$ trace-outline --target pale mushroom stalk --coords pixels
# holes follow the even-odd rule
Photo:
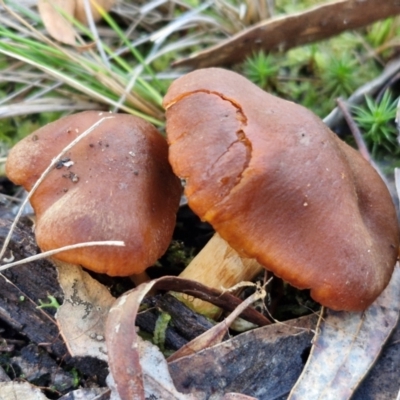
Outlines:
[[[223,290],[229,289],[240,282],[247,281],[251,281],[264,270],[263,266],[258,263],[255,259],[242,257],[223,239],[216,233],[190,263],[178,277],[190,279],[216,289]],[[197,312],[206,316],[212,319],[217,319],[222,310],[210,303],[185,295],[176,293],[175,296],[188,306]]]

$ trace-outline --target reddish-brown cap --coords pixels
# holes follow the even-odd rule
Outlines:
[[[301,106],[275,97],[263,91],[240,75],[223,69],[211,68],[190,73],[172,83],[163,103],[167,111],[167,134],[170,145],[170,161],[176,174],[186,180],[185,192],[191,208],[204,220],[208,221],[231,246],[244,256],[256,258],[266,268],[298,288],[310,288],[312,297],[323,305],[338,310],[361,310],[370,305],[386,286],[391,276],[398,253],[399,233],[395,209],[388,190],[375,170],[353,149],[336,137],[316,115]]]
[[[155,262],[166,250],[172,237],[181,191],[180,181],[173,173],[168,162],[168,147],[166,141],[151,124],[137,117],[121,114],[108,114],[95,111],[88,111],[69,116],[44,126],[21,141],[10,152],[6,166],[7,175],[15,183],[23,186],[29,191],[54,158],[79,135],[106,115],[114,118],[104,120],[97,128],[73,147],[43,181],[30,199],[36,214],[36,237],[39,247],[45,251],[73,244],[90,241],[121,240],[125,242],[125,247],[101,246],[83,248],[60,253],[54,258],[71,263],[78,264],[97,272],[121,276],[140,273]]]

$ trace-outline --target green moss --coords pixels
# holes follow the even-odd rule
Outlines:
[[[389,91],[386,91],[380,101],[376,101],[367,96],[365,99],[365,105],[361,106],[357,106],[353,108],[355,116],[354,118],[363,132],[366,143],[374,158],[378,158],[386,153],[394,155],[400,154],[399,145],[397,139],[397,129],[395,125],[395,121],[397,109],[397,100],[393,100]]]
[[[60,112],[44,112],[39,114],[22,116],[12,117],[4,119],[0,119],[0,141],[9,148],[11,147],[20,140],[41,127],[60,118],[64,114]]]
[[[361,36],[350,32],[346,32],[329,40],[293,49],[284,53],[258,53],[247,58],[245,62],[240,66],[239,72],[262,88],[272,93],[299,103],[312,110],[321,117],[326,116],[336,105],[336,98],[341,97],[347,98],[359,87],[377,76],[382,68],[370,54]]]

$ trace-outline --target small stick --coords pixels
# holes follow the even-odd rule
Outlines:
[[[373,162],[366,145],[362,137],[362,134],[354,120],[350,114],[346,105],[342,99],[338,98],[336,101],[340,110],[341,110],[346,121],[355,140],[359,151],[366,161],[373,165]]]
[[[221,342],[229,328],[242,312],[253,303],[266,297],[266,293],[264,288],[259,287],[254,293],[241,303],[222,321],[185,345],[169,357],[168,356],[167,362],[169,363],[183,357],[188,356],[202,350],[213,346]]]
[[[341,99],[337,99],[338,108],[342,111],[344,117],[348,125],[357,144],[359,152],[363,157],[376,171],[384,182],[388,188],[391,193],[391,189],[386,177],[384,175],[371,157],[369,153],[366,145],[362,137],[362,135],[358,127],[354,121],[348,110],[346,105]]]
[[[11,226],[7,236],[3,244],[0,254],[0,259],[2,259],[9,243],[13,232],[23,212],[24,207],[28,202],[38,187],[43,181],[52,169],[63,156],[67,152],[81,140],[88,135],[107,119],[115,118],[112,116],[104,117],[95,123],[85,131],[81,134],[67,146],[54,158],[46,169],[42,174],[30,191],[24,201],[22,202],[18,212]]]

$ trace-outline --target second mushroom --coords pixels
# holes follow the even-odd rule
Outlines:
[[[261,265],[297,288],[310,289],[313,299],[334,310],[362,310],[368,307],[388,284],[398,255],[399,233],[395,209],[388,190],[375,170],[353,149],[332,133],[316,115],[301,106],[270,95],[236,73],[218,68],[211,68],[192,72],[176,80],[171,86],[164,100],[167,119],[167,135],[169,143],[169,159],[176,174],[186,181],[185,191],[189,205],[202,220],[209,222],[233,250],[228,250],[239,256],[257,260]],[[220,270],[217,266],[227,264],[216,255],[228,252],[225,242],[218,241],[219,252],[210,252],[206,247],[200,256],[205,263],[196,262],[184,272],[183,277],[197,279],[206,284],[219,287],[236,284],[235,280],[229,280],[230,270]]]
[[[86,247],[62,252],[54,256],[56,260],[73,264],[79,264],[93,271],[114,276],[125,276],[141,273],[158,259],[166,250],[172,237],[181,193],[180,181],[173,173],[167,159],[168,148],[165,140],[153,125],[139,118],[125,114],[110,114],[94,111],[87,111],[62,118],[39,129],[25,138],[12,149],[7,160],[6,171],[10,180],[29,191],[54,158],[81,133],[108,116],[95,130],[70,149],[38,187],[30,199],[36,215],[35,235],[38,245],[44,251],[78,243],[92,241],[120,240],[126,243],[124,247],[103,246],[99,247]]]

